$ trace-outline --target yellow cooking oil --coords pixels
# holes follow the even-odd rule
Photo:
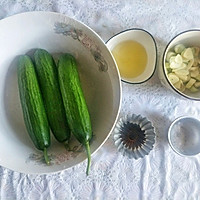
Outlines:
[[[116,61],[120,74],[122,78],[134,78],[142,74],[144,71],[146,67],[147,63],[147,54],[145,49],[144,46],[136,41],[132,40],[128,40],[120,43],[113,48],[112,53]]]

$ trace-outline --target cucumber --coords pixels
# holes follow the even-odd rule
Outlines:
[[[91,122],[89,113],[84,96],[81,86],[81,85],[77,69],[77,66],[75,58],[72,55],[68,54],[64,54],[59,58],[58,65],[58,74],[61,92],[68,121],[69,125],[70,128],[73,134],[78,141],[85,146],[87,152],[88,162],[86,172],[87,176],[88,175],[90,167],[91,160],[91,156],[89,143],[92,137],[92,133]]]
[[[58,75],[57,69],[54,61],[52,57],[47,51],[42,49],[39,49],[34,52],[35,66],[36,72],[41,91],[49,123],[51,129],[53,134],[57,140],[57,141],[67,143],[70,137],[70,131],[66,117],[65,111],[61,94],[59,86]]]
[[[43,102],[40,90],[35,71],[34,66],[30,58],[26,55],[22,55],[19,59],[18,74],[18,82],[20,98],[22,110],[26,128],[36,148],[40,150],[44,151],[44,157],[47,164],[51,164],[50,163],[47,153],[47,149],[50,145],[50,129],[48,123],[47,117],[45,112],[45,108]]]

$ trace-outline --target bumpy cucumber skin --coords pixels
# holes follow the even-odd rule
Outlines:
[[[77,69],[76,62],[75,58],[71,55],[69,54],[65,54],[60,57],[58,65],[58,74],[61,92],[68,121],[69,126],[73,134],[79,142],[85,146],[87,154],[88,159],[87,170],[86,168],[86,173],[88,176],[91,163],[91,156],[90,147],[89,143],[92,137],[92,130],[90,117],[84,96],[81,86],[81,85]]]
[[[19,59],[18,72],[18,81],[19,91],[22,109],[25,123],[27,130],[36,148],[40,150],[44,150],[50,146],[50,131],[46,114],[39,86],[37,79],[35,70],[32,62],[30,58],[26,55],[22,55]]]
[[[39,49],[35,51],[34,55],[35,63],[35,67],[43,99],[45,106],[48,119],[52,132],[57,140],[57,141],[61,142],[65,142],[69,140],[70,136],[70,131],[66,117],[65,111],[61,94],[59,86],[58,75],[57,69],[54,61],[52,57],[46,50],[42,49]]]
[[[61,92],[63,99],[65,110],[67,115],[68,123],[72,132],[78,141],[83,144],[86,145],[86,143],[90,141],[92,137],[92,132],[90,116],[88,110],[86,103],[81,86],[75,59],[72,55],[68,54],[65,54],[60,57],[58,64],[58,70],[60,86]]]

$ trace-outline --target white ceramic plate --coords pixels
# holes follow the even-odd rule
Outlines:
[[[51,165],[47,167],[43,160],[43,153],[37,150],[30,139],[25,127],[19,98],[17,78],[17,66],[18,56],[22,54],[28,54],[31,56],[36,48],[43,48],[50,52],[56,60],[60,53],[68,52],[74,55],[77,59],[79,72],[84,92],[91,116],[94,138],[91,144],[91,152],[93,153],[105,142],[115,123],[119,111],[121,99],[121,88],[119,74],[114,61],[109,51],[104,43],[97,34],[85,25],[66,16],[57,13],[45,12],[31,12],[19,14],[0,21],[0,79],[0,121],[0,165],[19,172],[28,173],[47,173],[59,171],[73,166],[85,160],[87,155],[84,150],[76,140],[72,137],[71,146],[76,152],[67,152],[64,147],[60,144],[52,137],[52,144],[48,151],[51,161]]]

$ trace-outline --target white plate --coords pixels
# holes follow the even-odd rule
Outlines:
[[[26,53],[31,56],[36,48],[43,48],[50,52],[56,59],[60,53],[68,52],[74,55],[77,59],[79,72],[84,92],[91,116],[94,138],[91,144],[91,152],[93,153],[105,142],[115,123],[119,111],[121,99],[121,87],[119,74],[114,61],[109,51],[104,43],[97,34],[85,25],[75,20],[61,14],[48,12],[28,12],[9,17],[0,21],[0,47],[1,51],[0,56],[0,121],[0,165],[19,172],[28,173],[47,173],[59,171],[73,166],[85,160],[87,155],[84,150],[76,140],[72,137],[71,146],[77,152],[67,152],[64,147],[60,144],[52,137],[52,144],[48,151],[51,161],[51,166],[46,166],[43,161],[43,153],[37,150],[30,139],[25,127],[19,98],[17,78],[17,66],[18,56]]]

